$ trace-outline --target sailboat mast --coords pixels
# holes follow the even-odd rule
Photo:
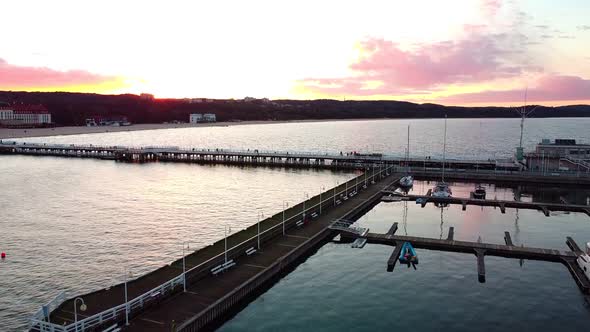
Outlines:
[[[446,142],[447,124],[447,115],[445,115],[444,137],[443,150],[443,155],[442,174],[442,182],[444,183],[445,168],[446,152]]]
[[[406,162],[407,172],[409,172],[409,156],[410,138],[410,125],[408,125],[408,134],[407,141],[406,158]]]

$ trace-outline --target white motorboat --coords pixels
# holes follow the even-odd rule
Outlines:
[[[452,196],[452,192],[448,184],[444,182],[438,182],[434,188],[432,192],[432,196],[434,197],[447,198]]]
[[[404,187],[405,188],[409,188],[413,186],[413,177],[410,175],[409,175],[402,177],[400,180],[400,186]]]
[[[589,241],[586,245],[586,253],[582,254],[578,256],[577,261],[578,264],[585,274],[588,279],[590,279],[590,243]]]

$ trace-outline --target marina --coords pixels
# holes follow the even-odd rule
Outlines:
[[[403,177],[411,173],[417,182],[440,179],[441,170],[438,166],[445,166],[445,179],[469,181],[476,180],[480,183],[510,184],[525,183],[532,185],[547,183],[556,186],[570,186],[586,182],[585,172],[560,171],[558,176],[552,172],[525,171],[500,167],[498,161],[490,161],[489,169],[483,169],[479,161],[423,158],[421,167],[419,157],[413,159],[414,167],[407,157],[401,158],[385,154],[378,155],[373,153],[344,155],[329,153],[314,153],[209,149],[186,149],[144,147],[135,148],[119,147],[98,148],[89,146],[65,148],[61,145],[21,143],[12,144],[3,142],[4,154],[32,158],[36,155],[60,157],[64,156],[87,157],[80,160],[100,159],[95,154],[139,153],[150,157],[135,157],[112,164],[136,167],[141,164],[167,165],[166,160],[185,164],[197,163],[198,154],[209,156],[211,164],[295,168],[356,170],[357,176],[322,193],[273,215],[250,227],[227,237],[228,250],[224,250],[224,241],[218,241],[212,245],[193,252],[151,273],[129,278],[125,285],[120,283],[101,290],[81,295],[61,294],[36,313],[37,320],[32,320],[31,330],[73,331],[77,328],[89,331],[100,331],[114,326],[123,330],[196,330],[220,326],[263,292],[285,276],[342,230],[330,229],[333,220],[355,221],[390,196]],[[586,212],[584,205],[568,204],[568,199],[563,198],[561,204],[540,202],[519,202],[533,205],[507,206],[512,201],[451,198],[452,201],[443,201],[430,195],[396,196],[392,204],[402,204],[410,200],[460,206],[470,213],[466,205],[496,206],[508,214],[507,209],[533,209],[552,215],[552,211]],[[406,261],[419,270],[423,268],[421,250],[425,245],[417,235],[397,239],[416,249],[416,259]],[[484,257],[497,255],[493,248],[489,253],[482,248],[471,246],[471,251],[477,258],[479,280],[486,280],[486,266]],[[383,243],[373,242],[368,238],[360,237],[352,241],[354,249],[366,250],[369,246]],[[573,276],[579,276],[580,269],[574,257],[564,258]],[[410,250],[402,250],[402,243],[398,253],[393,253],[390,260],[403,261]],[[398,224],[390,226],[389,236],[394,236],[402,227]],[[455,241],[456,228],[451,227],[446,241]],[[87,310],[74,312],[71,308],[80,308],[81,301],[75,302],[78,297],[82,299]],[[181,310],[169,310],[170,306],[186,306]],[[284,256],[292,251],[297,254],[288,259]],[[365,237],[380,234],[366,231]],[[286,235],[282,235],[284,216]],[[174,155],[173,160],[167,160],[167,154]],[[516,259],[531,260],[523,255]],[[45,314],[47,310],[52,313],[48,319]],[[418,238],[418,244],[408,240]],[[579,285],[584,285],[584,280],[579,278]],[[475,201],[490,202],[481,205]],[[296,210],[305,210],[305,216]],[[447,184],[455,190],[453,182]],[[323,234],[320,241],[316,234]],[[112,163],[97,160],[96,163]],[[424,159],[431,163],[425,166]],[[389,183],[380,183],[388,178]],[[462,252],[453,248],[451,252]],[[264,272],[271,268],[275,272]],[[228,293],[229,288],[237,291]],[[385,173],[386,179],[379,179]]]

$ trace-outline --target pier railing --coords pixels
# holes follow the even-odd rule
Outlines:
[[[41,308],[30,320],[30,331],[47,332],[77,332],[122,320],[126,314],[130,316],[141,310],[146,306],[160,300],[164,297],[177,290],[186,280],[197,279],[204,274],[208,274],[211,268],[218,265],[225,260],[226,252],[223,252],[190,269],[168,281],[126,302],[65,326],[54,324],[46,321],[46,316]],[[335,197],[339,197],[344,193],[348,194],[357,185],[367,181],[372,181],[377,177],[381,177],[384,173],[388,174],[395,166],[384,167],[370,176],[368,171],[346,182],[339,186],[345,185],[344,189],[336,192],[337,186],[322,193],[320,202],[310,206],[290,217],[284,220],[285,228],[294,228],[296,221],[302,220],[302,214],[311,210],[315,210],[320,206],[332,206]],[[227,249],[227,255],[228,259],[239,256],[247,249],[257,243],[258,237],[263,241],[282,233],[283,221],[240,243]],[[55,301],[53,310],[64,302],[65,294],[64,292],[60,301]],[[317,195],[305,201],[313,200]]]

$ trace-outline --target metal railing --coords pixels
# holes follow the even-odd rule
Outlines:
[[[30,320],[30,330],[42,332],[77,332],[110,322],[116,321],[125,315],[127,307],[127,314],[131,315],[142,308],[146,305],[163,297],[180,285],[186,280],[185,275],[198,274],[209,270],[211,266],[224,259],[225,251],[219,254],[182,273],[178,276],[125,303],[103,311],[69,325],[63,326],[44,321],[45,316],[40,316],[38,311]],[[371,175],[364,173],[344,183],[340,186],[347,184],[349,186],[338,192],[333,192],[334,188],[324,191],[320,202],[308,207],[292,216],[285,219],[284,223],[293,226],[297,220],[301,220],[302,214],[315,209],[321,205],[324,206],[326,202],[331,203],[337,197],[346,192],[351,192],[355,186],[362,183],[359,179],[371,181],[376,177],[381,176],[384,172],[388,172],[395,166],[388,166]],[[227,249],[227,252],[237,251],[239,252],[252,246],[252,242],[257,241],[258,236],[264,238],[268,235],[272,236],[282,231],[283,222],[281,221],[275,225],[244,241]],[[54,309],[64,302],[63,299],[59,304],[55,305]],[[313,199],[318,196],[312,196],[308,201]],[[237,256],[236,253],[231,256]]]

